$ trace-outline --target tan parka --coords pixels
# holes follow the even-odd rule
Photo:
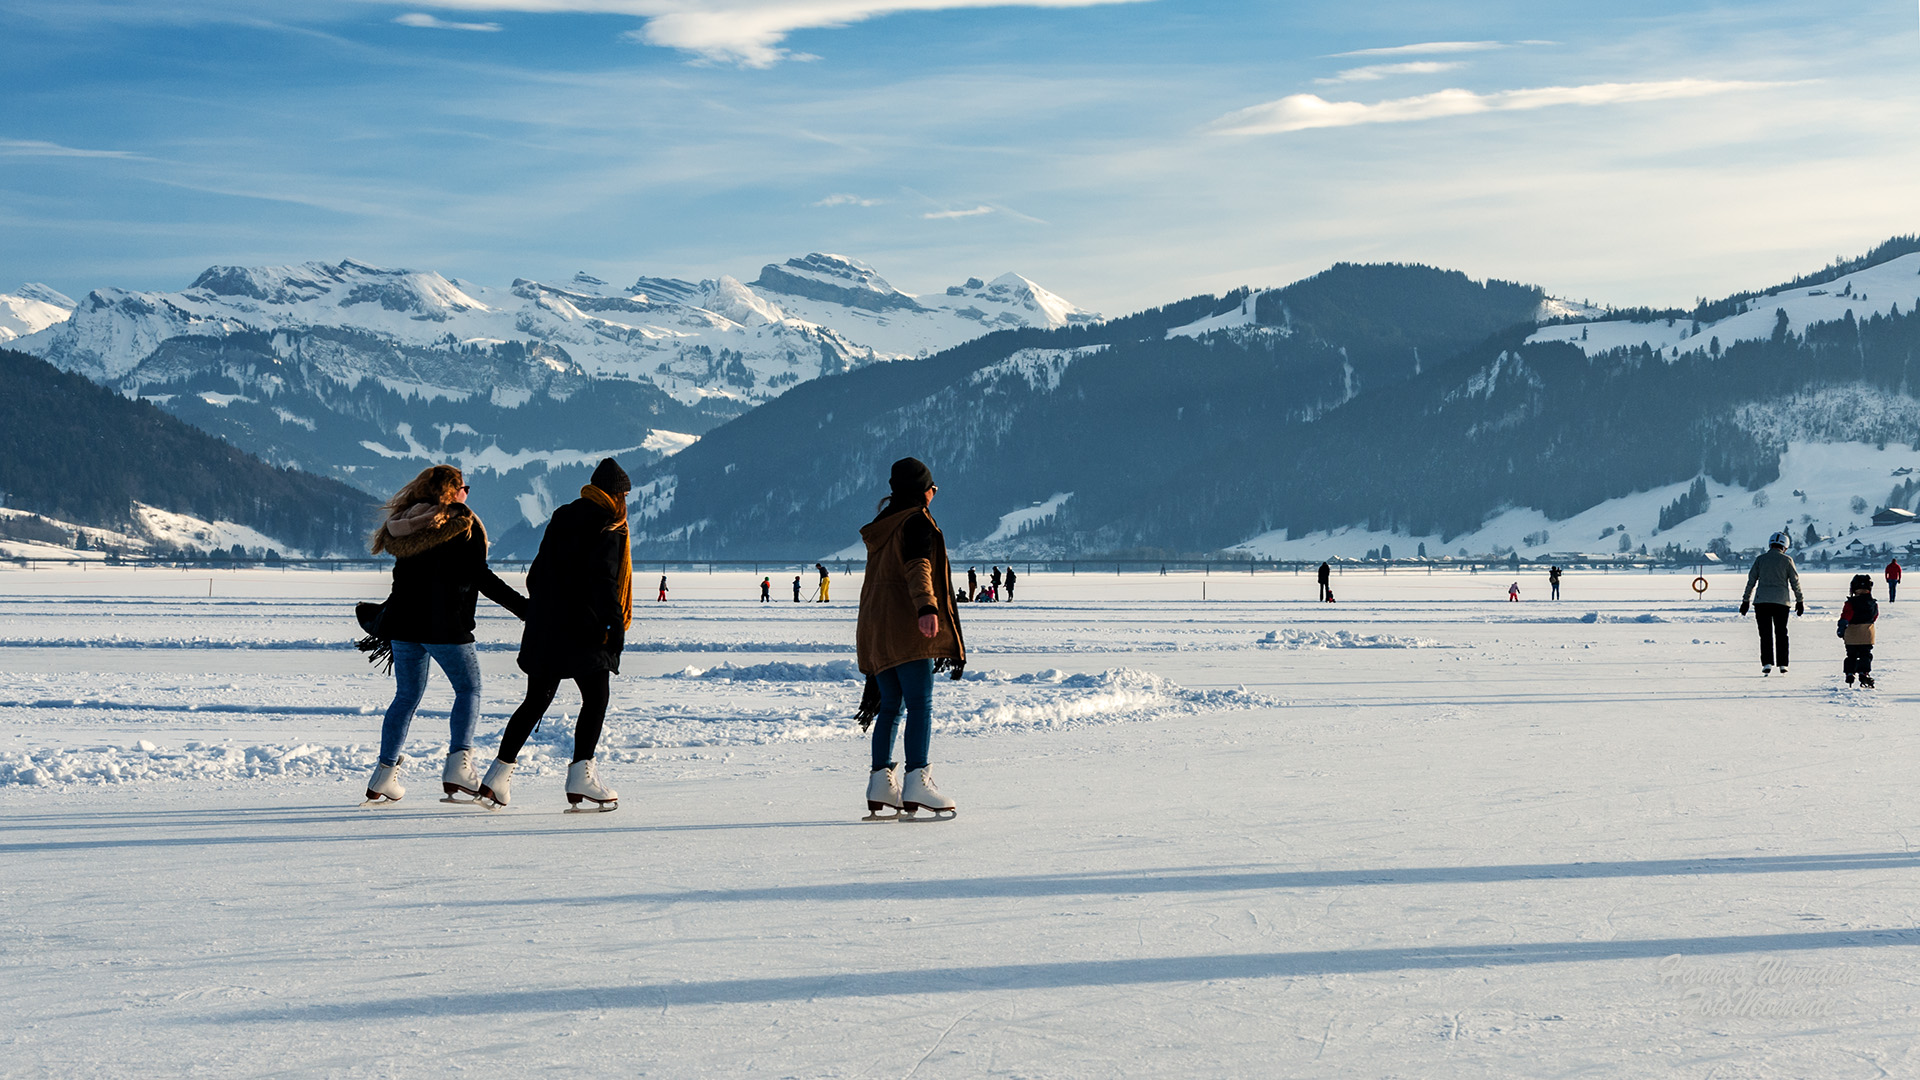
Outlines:
[[[857,665],[864,674],[874,675],[905,662],[924,659],[946,660],[953,669],[964,665],[966,651],[953,599],[950,568],[942,534],[923,505],[875,519],[860,531],[868,556],[860,598],[856,635]],[[931,558],[905,559],[902,548],[902,528],[913,515],[925,515],[935,530]],[[918,628],[919,613],[923,607],[933,607],[939,618],[939,632],[932,638],[923,637]]]

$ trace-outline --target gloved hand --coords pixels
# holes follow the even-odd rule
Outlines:
[[[1795,615],[1799,617],[1803,617],[1805,613],[1804,603],[1801,601],[1796,601],[1795,610]]]
[[[1744,600],[1739,609],[1739,614],[1744,617],[1750,613],[1750,604]]]

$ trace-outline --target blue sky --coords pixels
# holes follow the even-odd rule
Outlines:
[[[8,61],[0,76],[0,291],[33,279],[78,296],[97,286],[180,289],[207,265],[359,259],[503,285],[516,278],[756,275],[761,264],[819,249],[861,257],[910,292],[1015,270],[1083,305],[1113,314],[1238,285],[1281,285],[1339,260],[1413,260],[1542,285],[1560,296],[1621,304],[1670,304],[1771,283],[1920,225],[1920,16],[1912,2],[1859,4],[1836,16],[1800,3],[1323,3],[1042,0],[989,7],[974,0],[313,0],[0,0]]]

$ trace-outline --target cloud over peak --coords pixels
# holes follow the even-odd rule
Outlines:
[[[1377,123],[1398,123],[1491,112],[1529,110],[1561,105],[1603,105],[1698,97],[1788,85],[1777,82],[1682,79],[1662,81],[1537,88],[1479,93],[1462,89],[1448,89],[1425,95],[1383,101],[1371,104],[1354,101],[1328,101],[1314,94],[1297,94],[1226,114],[1205,127],[1208,132],[1225,135],[1259,135]]]

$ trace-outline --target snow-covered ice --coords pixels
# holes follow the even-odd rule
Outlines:
[[[624,795],[617,814],[561,817],[569,690],[535,739],[513,808],[495,815],[435,801],[449,691],[438,674],[413,729],[407,800],[391,809],[355,810],[391,685],[353,652],[350,601],[384,595],[381,575],[287,570],[173,571],[97,567],[0,571],[0,1075],[399,1075],[472,1069],[660,1076],[1900,1076],[1920,1065],[1920,926],[1910,909],[1920,858],[1908,840],[1919,746],[1903,672],[1912,647],[1900,604],[1883,605],[1876,693],[1843,691],[1832,625],[1849,573],[1811,574],[1790,676],[1760,679],[1737,570],[1716,570],[1699,600],[1687,574],[1574,571],[1554,604],[1536,571],[1508,604],[1509,573],[1347,571],[1318,605],[1311,574],[1022,574],[1018,603],[966,607],[969,677],[936,683],[935,772],[962,811],[952,823],[861,824],[867,748],[850,718],[860,687],[850,661],[853,604],[756,604],[760,574],[669,572],[673,602],[642,605],[606,736],[603,773]],[[524,685],[511,663],[517,623],[483,607],[484,750]]]

